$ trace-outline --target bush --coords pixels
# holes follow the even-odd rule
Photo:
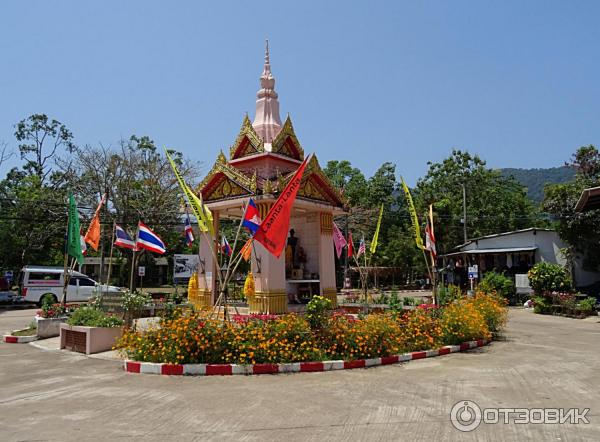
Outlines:
[[[561,265],[544,262],[536,263],[528,274],[530,284],[535,294],[540,295],[548,294],[554,291],[559,292],[569,292],[572,288],[572,281],[566,269]]]
[[[588,297],[578,303],[578,309],[584,312],[592,312],[594,309],[597,301],[595,297]]]
[[[455,345],[466,341],[480,339],[480,338],[489,339],[491,334],[485,320],[484,316],[477,310],[470,309],[467,300],[462,300],[453,303],[444,308],[440,320],[439,327],[441,331],[441,337],[443,342],[448,344]]]
[[[462,297],[462,292],[460,287],[452,284],[450,284],[446,287],[440,287],[438,291],[437,301],[438,305],[445,305],[450,303]]]
[[[68,320],[67,323],[72,326],[104,327],[119,327],[123,325],[123,320],[114,316],[107,315],[101,311],[89,306],[82,306],[76,310]]]
[[[314,330],[321,329],[326,325],[328,315],[327,311],[332,308],[332,302],[328,299],[322,296],[317,295],[312,298],[307,305],[306,312],[306,318],[309,322],[310,328]]]
[[[391,294],[388,303],[389,307],[392,312],[398,312],[403,310],[403,305],[398,295],[398,292],[394,290]]]
[[[495,293],[506,299],[511,298],[515,293],[515,285],[513,279],[504,275],[504,274],[492,271],[485,273],[477,288],[479,291],[490,294]]]

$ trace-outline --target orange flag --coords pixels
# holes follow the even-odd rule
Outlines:
[[[271,208],[254,235],[254,239],[260,243],[273,255],[278,258],[285,246],[289,227],[292,207],[299,189],[304,171],[311,156],[305,159]]]
[[[249,261],[251,257],[252,247],[252,242],[253,238],[251,236],[246,242],[243,246],[240,252],[242,257],[245,261]]]
[[[90,224],[84,238],[85,242],[91,246],[96,252],[98,249],[100,238],[101,229],[100,224],[100,211],[105,201],[106,195],[103,195],[99,204],[96,210],[93,218]]]

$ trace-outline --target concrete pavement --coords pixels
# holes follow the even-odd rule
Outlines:
[[[175,377],[126,374],[117,362],[94,359],[66,352],[44,351],[30,345],[0,344],[0,440],[173,440],[478,440],[486,441],[517,440],[600,440],[599,351],[600,324],[598,318],[581,320],[535,315],[530,311],[511,310],[509,324],[503,339],[479,350],[397,365],[365,369],[283,375],[215,377]],[[565,407],[590,408],[590,425],[482,424],[472,433],[461,433],[450,424],[449,411],[459,400],[473,400],[481,407]],[[14,329],[15,316],[0,314],[0,330]]]

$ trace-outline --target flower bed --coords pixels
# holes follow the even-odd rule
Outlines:
[[[290,314],[266,320],[260,319],[229,323],[207,317],[205,313],[185,313],[161,321],[160,327],[138,332],[127,329],[119,343],[120,350],[126,358],[136,361],[175,364],[270,364],[338,360],[350,361],[389,357],[409,352],[458,344],[468,341],[487,340],[502,327],[506,319],[505,301],[494,295],[479,294],[473,298],[462,298],[443,308],[420,308],[410,311],[369,315],[357,319],[343,315],[331,315],[323,307],[308,309],[306,316]],[[318,296],[314,301],[323,302]]]

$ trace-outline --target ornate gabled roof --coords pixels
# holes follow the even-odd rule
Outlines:
[[[307,165],[303,175],[300,188],[298,192],[298,197],[310,200],[315,200],[327,203],[337,207],[344,208],[347,204],[346,199],[330,181],[321,168],[316,155],[313,155]],[[291,172],[282,181],[282,185],[285,186],[296,172]]]
[[[304,151],[295,133],[290,116],[288,115],[281,130],[272,142],[271,152],[280,154],[302,161],[304,158]]]
[[[230,149],[230,159],[232,160],[257,153],[260,153],[265,151],[263,142],[256,132],[247,114],[246,113],[240,131],[234,143]]]
[[[228,163],[226,158],[222,151],[221,151],[215,163],[210,171],[198,187],[198,191],[202,193],[203,198],[207,201],[246,195],[252,195],[256,193],[257,185],[257,178],[255,172],[251,177],[245,174]]]

